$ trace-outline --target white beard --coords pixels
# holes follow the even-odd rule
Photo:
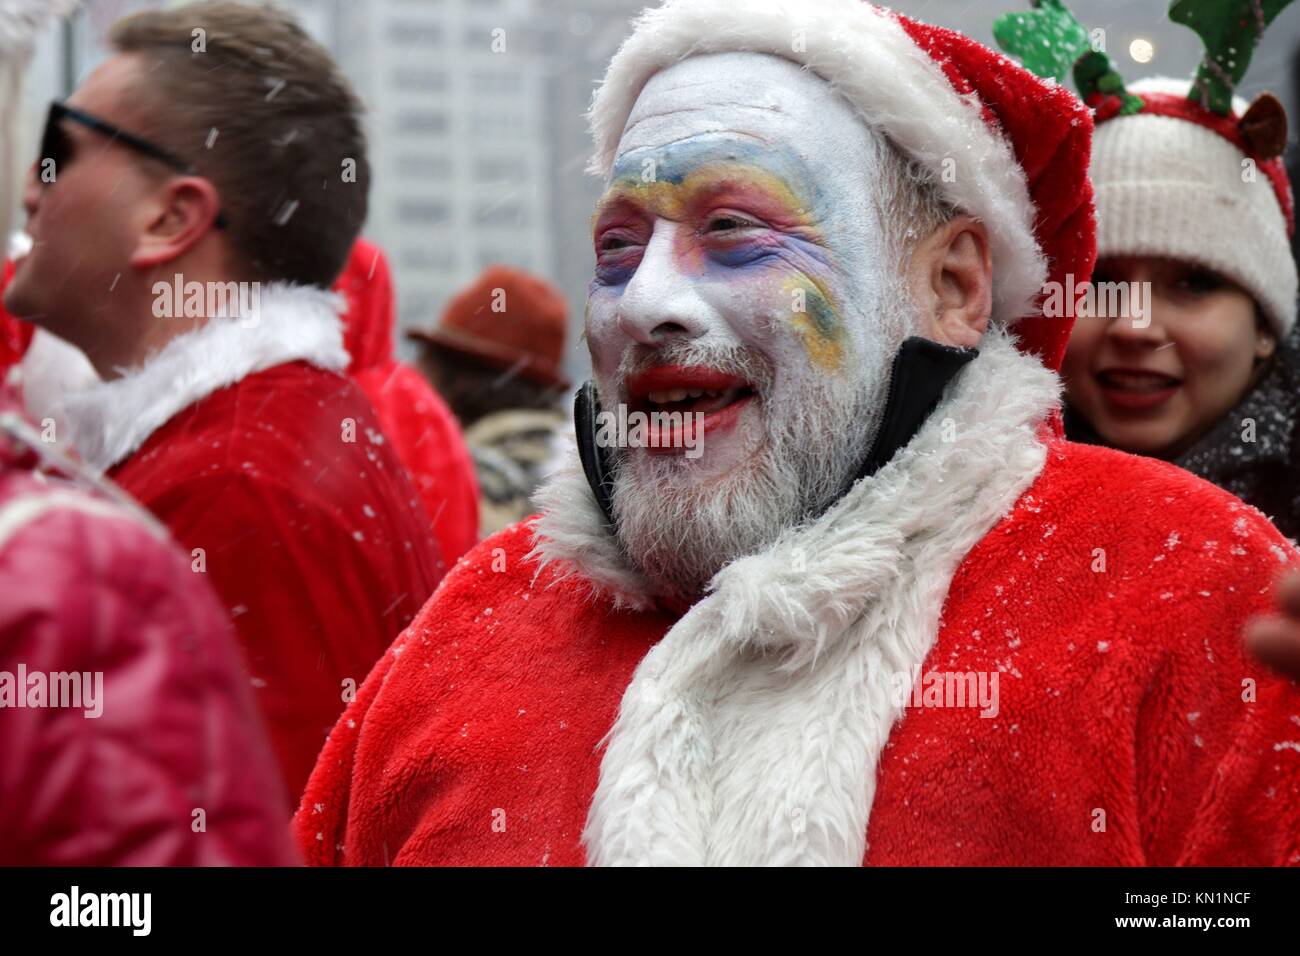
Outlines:
[[[702,594],[711,578],[732,560],[765,549],[785,530],[817,515],[840,496],[861,466],[879,430],[888,390],[892,360],[902,342],[917,326],[915,307],[899,283],[879,298],[891,304],[873,318],[876,333],[861,354],[847,353],[843,373],[803,375],[775,404],[771,399],[772,372],[764,359],[749,350],[708,348],[687,343],[656,351],[650,364],[705,365],[742,376],[753,385],[761,406],[763,436],[752,457],[721,479],[701,482],[691,461],[680,456],[619,453],[613,496],[618,541],[631,564],[664,595],[691,601]],[[619,370],[623,380],[630,368]]]

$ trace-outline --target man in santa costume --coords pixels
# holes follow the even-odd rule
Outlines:
[[[161,526],[126,496],[51,448],[48,432],[25,419],[16,390],[0,381],[0,866],[286,865],[296,860],[282,820],[285,796],[229,622],[205,580],[197,576]],[[10,235],[11,149],[18,139],[24,75],[39,36],[75,10],[77,3],[46,0],[0,1],[0,239]],[[0,370],[27,347],[31,329],[0,311]]]
[[[1274,575],[1296,555],[1263,517],[1220,490],[1162,463],[1062,440],[1056,369],[1071,323],[1042,316],[1036,304],[1045,282],[1087,281],[1094,255],[1086,109],[1065,88],[1047,85],[970,40],[853,0],[790,5],[763,0],[673,0],[644,14],[613,60],[592,105],[596,168],[609,185],[593,220],[597,264],[585,323],[596,383],[579,398],[575,458],[542,495],[542,515],[486,541],[461,564],[376,668],[329,738],[294,821],[300,848],[317,864],[1132,864],[1297,862],[1300,851],[1300,697],[1243,655],[1240,630],[1250,613],[1270,607]],[[640,411],[684,415],[637,447],[609,448],[597,423]],[[702,455],[682,453],[702,425]]]
[[[349,363],[340,317],[344,297],[329,291],[365,218],[369,177],[358,102],[329,56],[284,13],[231,3],[203,3],[119,20],[109,36],[115,52],[62,104],[55,104],[23,197],[33,244],[5,290],[4,307],[77,345],[101,378],[66,396],[61,407],[76,451],[159,517],[218,593],[239,634],[254,687],[292,802],[300,793],[326,734],[371,667],[441,579],[439,557],[416,493],[364,393],[343,374]]]

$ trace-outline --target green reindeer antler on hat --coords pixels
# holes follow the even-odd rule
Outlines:
[[[1120,114],[1131,114],[1141,110],[1142,101],[1126,91],[1122,78],[1105,52],[1093,48],[1088,33],[1062,0],[1035,0],[1032,11],[1005,14],[994,21],[993,34],[999,45],[1007,52],[1020,57],[1025,68],[1038,75],[1062,82],[1072,67],[1074,81],[1081,97],[1092,106],[1098,97],[1113,96],[1120,99]]]
[[[1169,10],[1170,20],[1189,27],[1201,37],[1205,47],[1205,53],[1198,69],[1189,98],[1220,115],[1229,115],[1232,109],[1232,98],[1248,67],[1255,49],[1269,25],[1294,0],[1173,0]]]
[[[998,18],[993,25],[994,36],[1003,49],[1020,57],[1025,68],[1039,76],[1051,77],[1062,83],[1067,72],[1082,55],[1090,49],[1089,35],[1061,0],[1038,0],[1031,11],[1008,13]]]

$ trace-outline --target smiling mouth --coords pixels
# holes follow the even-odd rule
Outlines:
[[[658,366],[629,376],[627,383],[629,411],[650,415],[647,431],[649,440],[644,449],[651,455],[680,455],[684,449],[698,449],[706,435],[719,434],[734,428],[757,393],[752,384],[735,375],[706,367]]]
[[[1154,395],[1176,388],[1182,384],[1182,380],[1172,376],[1152,371],[1110,369],[1096,373],[1096,379],[1104,389],[1139,395]]]
[[[754,397],[756,393],[752,385],[739,377],[718,370],[700,367],[660,366],[630,376],[627,382],[629,406],[632,411],[671,413],[697,413],[712,416]]]

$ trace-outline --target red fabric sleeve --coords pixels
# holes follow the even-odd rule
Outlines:
[[[1300,865],[1300,691],[1294,684],[1260,675],[1255,700],[1242,700],[1247,688],[1238,688],[1240,717],[1230,729],[1220,758],[1205,772],[1193,822],[1186,835],[1179,865],[1242,865],[1265,866]]]
[[[392,846],[388,859],[370,858],[353,846],[353,859],[362,858],[362,865],[392,864],[404,845],[393,834],[407,832],[417,821],[410,816],[423,808],[407,791],[414,779],[424,778],[419,755],[433,745],[423,727],[429,714],[440,710],[442,696],[456,686],[453,679],[430,694],[426,688],[411,689],[412,668],[428,676],[431,663],[438,669],[448,662],[439,660],[445,645],[457,646],[461,614],[468,604],[479,605],[474,587],[497,554],[511,554],[511,560],[521,560],[531,541],[531,529],[519,524],[478,545],[468,558],[454,567],[412,623],[379,660],[356,697],[333,728],[312,773],[292,824],[295,843],[309,865],[345,866],[344,842],[350,837],[369,846]],[[352,800],[358,793],[358,753],[364,749],[370,752],[361,761],[362,772],[372,789],[385,789],[372,774],[377,749],[386,771],[391,768],[403,781],[391,788],[391,801]],[[390,752],[385,745],[394,732],[390,719],[396,713],[407,722],[397,734],[408,746]],[[383,704],[372,714],[372,708],[383,694]]]
[[[389,437],[418,494],[430,522],[446,568],[478,543],[479,526],[478,487],[472,460],[459,425],[449,408],[419,373],[404,364],[394,363],[364,370],[353,376],[376,410],[383,432]]]
[[[35,326],[13,317],[0,304],[0,382],[4,379],[10,368],[20,362],[31,342],[35,331]],[[15,267],[12,261],[6,260],[0,270],[0,300],[2,300],[4,290],[14,275]]]
[[[352,784],[358,742],[363,723],[408,636],[405,631],[378,662],[330,734],[319,756],[292,824],[292,832],[298,848],[309,865],[334,866],[342,864],[343,841],[347,829],[350,806],[349,796]]]
[[[28,671],[103,674],[99,717],[90,717],[86,708],[5,708],[0,720],[0,863],[31,865],[283,865],[296,863],[281,810],[284,796],[227,619],[210,592],[172,548],[133,520],[63,509],[37,519],[0,550],[0,575],[6,598],[0,612],[0,668],[13,674],[21,663]]]
[[[1138,704],[1134,729],[1139,815],[1144,862],[1154,865],[1300,865],[1300,687],[1269,672],[1245,652],[1243,626],[1254,615],[1271,609],[1274,577],[1286,563],[1294,563],[1298,555],[1259,512],[1238,503],[1205,566],[1230,566],[1231,576],[1205,573],[1200,591],[1187,592],[1205,608],[1222,605],[1218,614],[1188,612],[1172,619],[1187,622],[1179,634],[1143,634],[1143,615],[1130,617],[1134,648],[1163,644],[1162,659]],[[1154,574],[1130,591],[1135,601],[1157,602],[1174,593]]]
[[[246,477],[224,474],[212,479],[198,478],[176,484],[148,504],[187,549],[203,548],[208,578],[232,616],[291,799],[285,815],[292,811],[329,731],[345,706],[345,693],[354,693],[378,658],[427,596],[393,592],[407,577],[392,566],[397,558],[367,541],[364,534],[325,507],[316,506],[266,476]]]

